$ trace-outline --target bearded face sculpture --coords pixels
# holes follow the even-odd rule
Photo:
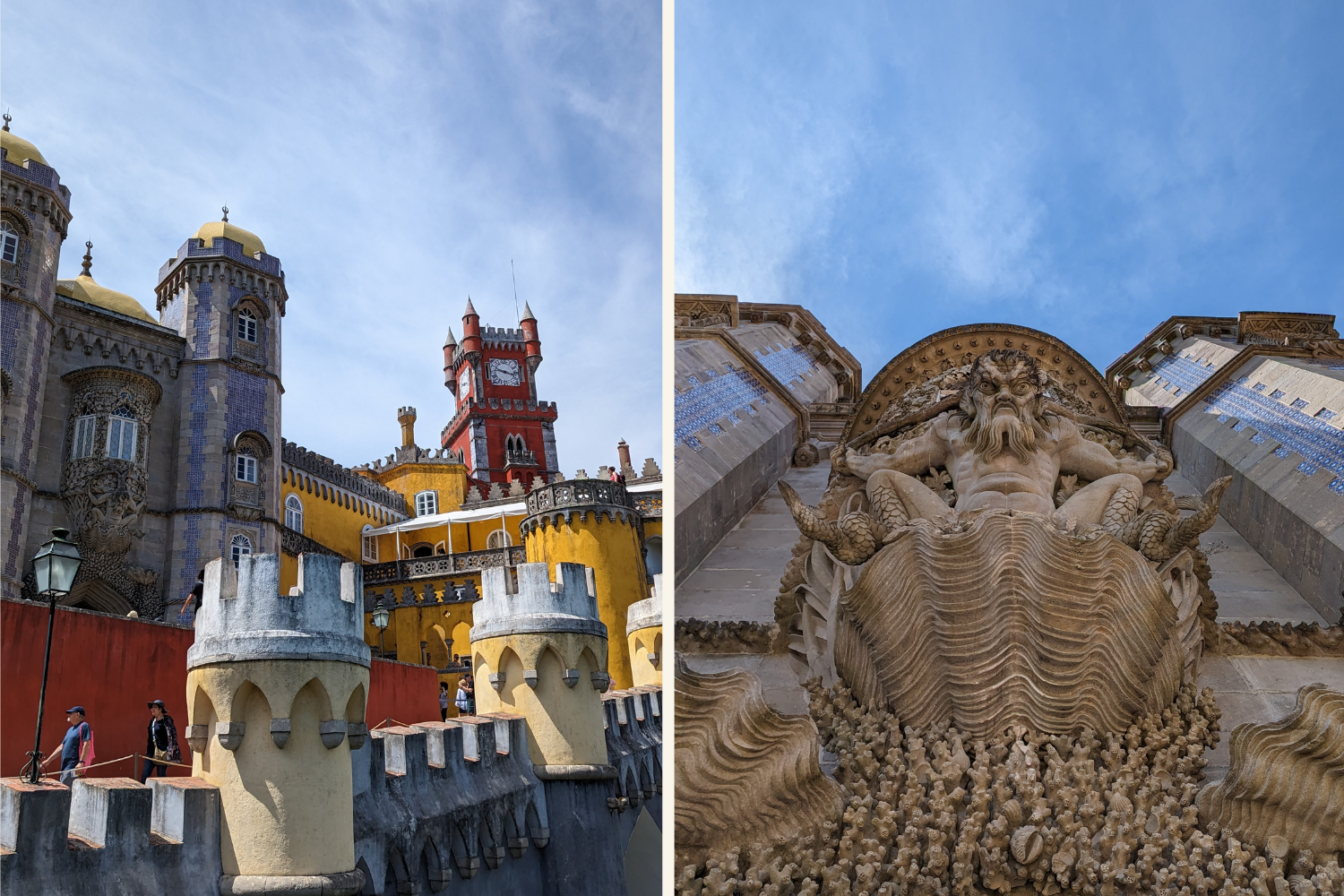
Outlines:
[[[1045,418],[1045,388],[1048,382],[1046,374],[1027,353],[1011,350],[993,350],[978,359],[963,390],[959,408],[965,416],[962,426],[978,455],[990,462],[1006,451],[1023,463],[1028,462],[1039,441],[1048,435]]]

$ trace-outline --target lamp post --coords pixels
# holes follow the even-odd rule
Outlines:
[[[389,623],[390,613],[385,606],[382,598],[379,599],[375,609],[372,614],[372,623],[379,631],[379,636],[380,658],[382,658],[384,651],[383,639],[385,630]]]
[[[82,560],[76,545],[68,540],[70,534],[67,529],[52,529],[52,538],[41,547],[33,559],[37,592],[49,599],[49,614],[34,749],[31,754],[27,778],[28,783],[37,784],[40,778],[43,755],[40,750],[40,743],[53,628],[55,607],[58,599],[70,592]]]

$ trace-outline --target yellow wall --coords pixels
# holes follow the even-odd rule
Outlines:
[[[635,686],[662,685],[662,626],[652,626],[632,632],[628,635],[628,645],[632,666],[632,676]],[[656,656],[656,661],[650,662],[649,654]]]
[[[373,505],[369,503],[370,511],[366,514],[362,509],[368,501],[337,488],[321,478],[285,467],[281,498],[281,522],[285,521],[284,505],[290,494],[296,495],[303,504],[303,529],[302,534],[356,562],[361,560],[361,531],[365,525],[379,526],[385,524],[373,516]],[[289,589],[297,584],[297,558],[282,553],[280,593],[288,593]],[[351,506],[346,509],[343,496],[348,494]],[[326,497],[322,497],[322,488],[326,486]]]
[[[500,519],[496,519],[467,523],[455,523],[451,525],[451,543],[447,524],[396,533],[380,535],[376,537],[378,544],[378,562],[390,562],[397,559],[397,549],[400,542],[403,559],[409,559],[408,551],[412,545],[423,543],[436,547],[442,542],[444,553],[461,553],[486,549],[489,535],[500,528]],[[502,527],[508,532],[513,545],[521,544],[520,524],[524,515],[506,516]]]
[[[591,672],[601,671],[606,664],[603,638],[566,632],[519,634],[487,639],[473,643],[477,713],[503,712],[521,714],[527,719],[530,751],[533,764],[553,767],[581,765],[597,766],[609,764],[600,694],[592,685]],[[561,678],[566,668],[579,669],[579,681],[571,688]],[[501,671],[506,678],[499,692],[491,685],[490,674]],[[527,684],[522,674],[529,669],[537,670],[537,687]]]
[[[438,492],[438,512],[445,512],[458,509],[465,499],[468,488],[466,466],[459,464],[449,463],[422,464],[418,463],[403,463],[394,466],[383,472],[372,474],[372,478],[388,488],[400,493],[405,497],[408,510],[413,517],[415,510],[414,498],[417,493],[428,490]]]
[[[538,527],[525,539],[527,562],[546,562],[553,581],[557,562],[579,563],[593,568],[600,619],[608,628],[610,656],[608,669],[614,689],[633,687],[632,670],[627,642],[624,635],[629,605],[650,596],[651,586],[647,585],[640,538],[636,525],[589,513],[585,522],[575,514],[568,523]]]
[[[347,872],[355,867],[351,757],[348,737],[331,750],[322,743],[317,723],[332,719],[363,723],[370,670],[354,664],[331,661],[270,660],[214,664],[190,671],[186,682],[190,725],[209,725],[209,738],[204,752],[193,754],[193,775],[221,788],[221,858],[225,875],[311,875]],[[245,722],[246,730],[238,750],[228,751],[217,740],[217,724],[222,721]],[[269,731],[272,718],[289,718],[292,731],[283,748],[276,746]]]
[[[467,632],[472,623],[472,601],[419,606],[391,607],[389,624],[382,637],[383,646],[389,653],[395,651],[397,661],[418,664],[422,662],[420,642],[427,642],[429,663],[436,668],[445,668],[454,654],[470,656],[470,647]],[[372,625],[371,614],[365,613],[364,641],[376,649],[379,644],[379,630]],[[443,589],[443,580],[428,579],[412,582],[418,593],[422,592],[425,582],[434,583],[437,592]],[[471,577],[458,577],[453,580],[460,584],[467,578],[474,578],[479,593],[480,581],[478,575]],[[403,585],[399,585],[395,587],[400,594]]]

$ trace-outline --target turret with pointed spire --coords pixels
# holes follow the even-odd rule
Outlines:
[[[482,349],[482,343],[480,327],[480,319],[469,297],[462,317],[464,333],[462,344],[462,348],[465,353],[479,353]]]
[[[453,362],[457,347],[457,340],[450,326],[443,348],[444,356],[444,366],[445,386],[456,395],[456,380],[453,369]]]
[[[535,374],[536,370],[542,360],[541,345],[538,332],[537,321],[530,308],[530,303],[525,303],[523,314],[520,324],[524,337],[526,354],[525,361],[529,375],[528,380],[532,400],[536,401]]]

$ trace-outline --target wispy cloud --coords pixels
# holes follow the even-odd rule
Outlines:
[[[3,66],[5,101],[15,112],[15,130],[37,143],[73,192],[72,241],[95,241],[95,277],[151,306],[157,267],[226,201],[234,222],[259,234],[285,267],[291,299],[285,321],[285,435],[351,465],[386,454],[397,441],[396,408],[409,403],[419,408],[418,442],[432,445],[451,412],[451,396],[442,385],[441,343],[471,295],[486,324],[517,326],[510,261],[515,264],[519,297],[538,314],[546,363],[539,370],[539,394],[560,404],[559,457],[566,470],[612,461],[622,436],[642,455],[660,455],[660,347],[661,29],[657,6],[594,1],[560,9],[538,2],[281,4],[168,9],[156,3],[96,5],[18,0],[6,5]],[[60,27],[64,53],[56,67],[45,50],[52,27]],[[79,253],[66,252],[61,276],[77,274]]]
[[[1234,313],[1245,308],[1344,309],[1344,262],[1337,251],[1344,220],[1344,97],[1339,92],[1344,60],[1334,49],[1344,14],[1332,7],[1221,5],[1086,7],[1035,4],[851,5],[842,16],[801,4],[686,4],[678,4],[677,282],[679,290],[736,292],[751,300],[803,302],[813,308],[872,373],[903,346],[935,330],[980,319],[1010,320],[1056,332],[1102,366],[1170,313]]]

